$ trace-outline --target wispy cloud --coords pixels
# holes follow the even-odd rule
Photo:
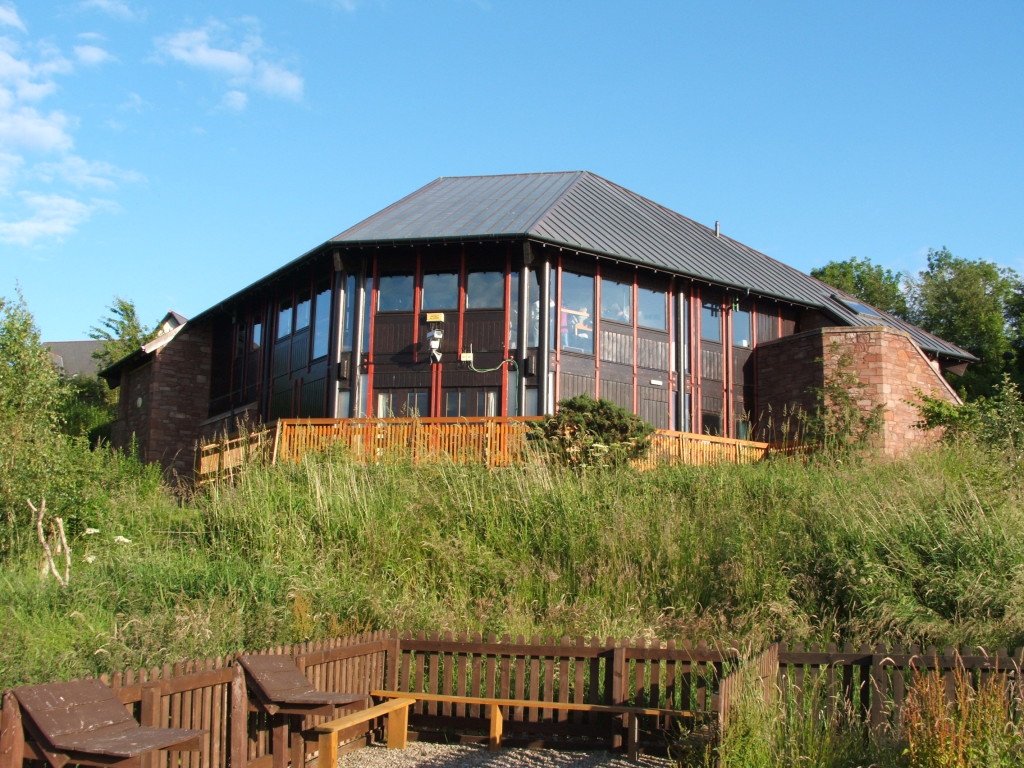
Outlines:
[[[85,202],[73,198],[55,194],[46,195],[24,192],[19,194],[24,211],[21,216],[11,220],[5,217],[0,220],[0,241],[22,245],[30,245],[45,239],[59,239],[72,233],[98,209],[109,204],[102,202]]]
[[[222,101],[222,106],[238,109],[246,106],[250,92],[258,92],[268,96],[298,101],[303,97],[304,79],[281,61],[274,60],[260,33],[259,23],[255,19],[248,18],[236,21],[234,27],[213,19],[202,27],[184,30],[159,38],[156,42],[158,59],[180,63],[208,72],[222,79],[227,90]]]
[[[25,25],[21,20],[14,6],[9,3],[0,3],[0,27],[9,26],[19,30],[23,32],[27,31]]]
[[[52,42],[31,39],[13,5],[0,0],[0,29],[15,30],[11,36],[0,35],[0,148],[0,196],[4,201],[0,222],[0,242],[27,245],[70,235],[98,210],[113,207],[111,201],[82,197],[97,191],[110,194],[122,184],[139,181],[139,174],[121,169],[109,163],[92,161],[75,154],[73,134],[79,120],[60,109],[46,107],[45,102],[57,91],[59,78],[74,72],[76,65],[96,65],[114,58],[98,45],[85,44],[74,47],[74,58],[67,58]]]
[[[80,63],[87,65],[92,66],[115,60],[115,57],[101,47],[93,45],[80,45],[74,47],[75,56]]]
[[[124,0],[83,0],[80,5],[81,8],[88,10],[96,10],[115,18],[131,21],[138,19],[141,15],[130,7],[128,2]]]

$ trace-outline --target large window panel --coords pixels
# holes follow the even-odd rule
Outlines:
[[[593,328],[594,302],[594,277],[562,272],[559,320],[561,346],[563,350],[589,354],[594,354]]]
[[[329,350],[330,326],[331,291],[328,287],[322,287],[315,297],[313,327],[312,358],[316,359],[326,356]]]
[[[378,310],[383,312],[394,311],[413,311],[413,277],[409,275],[388,275],[379,277],[378,288]]]
[[[626,324],[632,324],[632,285],[607,279],[601,279],[601,319]]]
[[[713,302],[705,302],[702,304],[701,325],[701,338],[705,341],[720,343],[722,340],[722,309],[719,303]]]
[[[639,326],[655,330],[667,330],[667,313],[666,309],[667,297],[666,292],[643,288],[639,288],[637,294],[637,321]]]
[[[504,307],[504,273],[496,271],[489,272],[471,272],[467,275],[466,298],[466,309],[500,309]],[[425,292],[426,288],[426,275],[425,277]]]
[[[423,279],[422,311],[432,311],[458,308],[458,275],[454,273],[441,273],[439,274],[424,274]]]

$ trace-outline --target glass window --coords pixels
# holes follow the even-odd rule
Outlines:
[[[499,391],[494,389],[488,389],[477,392],[477,416],[494,417],[498,415],[498,399]]]
[[[316,359],[327,355],[329,350],[331,291],[326,287],[322,287],[315,298],[315,316],[313,326],[313,335],[312,358]]]
[[[389,275],[379,277],[378,288],[378,311],[413,311],[413,277],[409,275]]]
[[[310,325],[311,313],[311,299],[306,298],[296,303],[294,330],[297,332],[305,329]]]
[[[562,349],[587,354],[594,354],[593,329],[594,277],[562,272],[562,291],[559,315],[559,329]]]
[[[740,347],[750,347],[752,342],[752,321],[751,312],[746,309],[735,309],[732,314],[733,340],[733,345]]]
[[[417,418],[429,415],[428,394],[426,391],[414,391],[408,393],[406,408],[408,417]]]
[[[626,324],[632,324],[632,285],[602,278],[601,285],[601,319]]]
[[[342,297],[342,301],[344,306],[343,312],[342,351],[351,351],[354,337],[355,290],[356,281],[354,275],[349,275],[346,279],[344,293]]]
[[[360,352],[365,355],[369,352],[369,339],[371,320],[372,300],[371,296],[372,286],[372,278],[369,276],[365,276],[362,294],[362,311],[360,341]],[[360,403],[361,411],[361,415],[366,415],[367,402]],[[366,391],[362,389],[362,395],[365,396]]]
[[[277,327],[277,339],[281,339],[286,337],[292,333],[292,304],[290,300],[281,301],[279,308]]]
[[[643,288],[639,288],[637,294],[638,316],[638,325],[647,328],[658,330],[667,330],[666,313],[666,292]]]
[[[720,413],[714,412],[709,412],[705,411],[702,415],[703,433],[708,435],[717,436],[722,436],[722,417]]]
[[[519,279],[518,275],[514,274],[511,276],[510,287],[509,326],[508,331],[509,349],[516,349],[518,345],[519,317]]]
[[[529,326],[527,332],[528,337],[527,342],[529,347],[537,347],[539,342],[540,299],[539,278],[537,270],[531,270],[529,275],[528,286],[528,295],[527,300],[530,311]]]
[[[705,302],[702,304],[701,327],[701,338],[706,341],[722,343],[722,330],[721,326],[722,312],[720,305],[713,302]]]
[[[441,274],[427,274],[423,276],[423,283],[422,310],[429,311],[448,309],[454,309],[458,307],[458,275],[454,273],[443,273]]]
[[[376,409],[376,417],[381,418],[387,418],[395,416],[393,409],[393,393],[386,391],[384,392],[378,392],[376,398],[377,402]]]
[[[465,397],[463,392],[459,391],[450,391],[445,393],[445,417],[457,417],[463,415]]]
[[[472,272],[467,275],[466,298],[466,309],[499,309],[504,307],[504,276],[502,272]],[[424,289],[426,292],[426,276]]]

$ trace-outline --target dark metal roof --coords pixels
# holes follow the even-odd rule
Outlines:
[[[590,172],[570,172],[439,178],[330,240],[333,244],[364,244],[424,240],[452,240],[524,237],[701,280],[750,293],[820,309],[850,326],[884,325],[908,332],[920,347],[935,354],[968,360],[976,359],[964,350],[884,312],[865,317],[834,297],[847,295],[785,264]]]

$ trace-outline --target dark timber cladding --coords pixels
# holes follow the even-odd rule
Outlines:
[[[905,332],[930,359],[944,366],[972,359],[966,352],[892,316],[865,308],[823,283],[588,171],[437,179],[311,251],[196,319],[212,319],[211,420],[245,409],[264,419],[300,417],[451,417],[532,416],[552,412],[558,400],[584,393],[620,404],[660,428],[742,438],[756,438],[764,405],[758,402],[758,345],[827,326],[885,326]]]

